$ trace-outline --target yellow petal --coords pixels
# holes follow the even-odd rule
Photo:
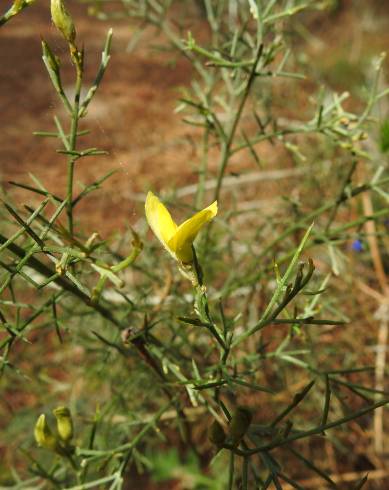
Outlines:
[[[168,248],[171,249],[178,259],[187,264],[193,260],[192,243],[203,226],[216,216],[217,212],[217,201],[216,201],[203,210],[197,213],[192,217],[187,220],[178,227],[176,232],[168,243]]]
[[[57,442],[48,425],[44,414],[41,414],[38,419],[35,425],[34,430],[34,436],[37,443],[40,446],[48,449],[55,450],[56,446],[57,446]]]
[[[171,253],[172,253],[168,245],[169,240],[174,236],[177,230],[177,226],[173,220],[168,210],[154,194],[150,190],[147,195],[145,206],[146,218],[150,226],[154,233],[166,249]]]

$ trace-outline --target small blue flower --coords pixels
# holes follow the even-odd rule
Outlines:
[[[351,247],[352,250],[359,253],[363,251],[363,244],[361,240],[359,239],[357,239],[352,242]]]

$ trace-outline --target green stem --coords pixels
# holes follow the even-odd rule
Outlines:
[[[203,136],[203,149],[202,156],[201,165],[199,173],[199,179],[196,196],[195,203],[195,208],[199,210],[202,206],[204,197],[205,189],[205,185],[207,174],[208,159],[209,141],[209,130],[207,127]]]
[[[243,461],[242,474],[242,490],[248,490],[248,477],[249,461],[249,457],[244,457]]]
[[[338,210],[344,199],[345,195],[347,198],[347,189],[351,184],[353,176],[357,168],[358,160],[353,157],[352,162],[343,182],[337,199],[334,207],[333,207],[324,231],[326,233],[328,232],[336,216]]]
[[[231,490],[233,489],[234,481],[234,476],[235,460],[235,456],[234,452],[231,451],[230,455],[229,468],[229,474],[228,489]]]
[[[75,461],[71,455],[67,453],[66,455],[66,459],[67,459],[70,465],[74,471],[76,475],[77,479],[77,483],[80,483],[78,473],[79,469]]]
[[[220,159],[219,170],[215,192],[214,196],[214,200],[218,200],[220,194],[222,183],[228,162],[231,155],[231,148],[239,122],[249,95],[252,85],[256,76],[256,68],[263,51],[263,45],[261,44],[258,49],[257,54],[253,63],[245,89],[236,113],[234,117],[227,138],[222,143],[222,151]]]
[[[76,57],[76,80],[74,102],[72,113],[72,118],[71,123],[69,145],[68,151],[75,151],[77,142],[77,138],[79,118],[80,95],[82,83],[82,61],[79,57],[78,51],[74,56]],[[73,195],[74,173],[74,168],[77,157],[71,156],[68,161],[67,178],[67,211],[69,232],[70,236],[73,236]]]
[[[22,3],[17,7],[14,5],[10,8],[9,9],[4,15],[0,16],[0,27],[4,25],[7,22],[13,17],[18,14],[24,9],[34,2],[34,0],[27,0],[23,3]]]

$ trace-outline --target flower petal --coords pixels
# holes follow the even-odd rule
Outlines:
[[[169,240],[174,236],[177,230],[177,226],[166,207],[162,203],[150,190],[147,195],[145,206],[146,218],[152,230],[159,240],[168,251],[172,253],[168,245]]]
[[[187,220],[178,227],[176,232],[173,237],[169,240],[168,245],[169,249],[175,253],[178,259],[185,263],[190,263],[193,259],[192,245],[194,240],[202,227],[216,216],[217,212],[217,201],[216,201],[203,210],[197,213],[192,217]]]

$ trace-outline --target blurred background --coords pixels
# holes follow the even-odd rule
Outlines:
[[[108,231],[121,226],[138,212],[137,201],[143,201],[141,193],[150,188],[169,189],[197,182],[198,157],[195,143],[199,131],[182,123],[182,116],[175,113],[179,98],[192,79],[191,65],[182,57],[161,48],[168,41],[152,27],[147,27],[140,40],[134,39],[135,25],[128,18],[102,21],[88,14],[88,5],[80,1],[69,0],[69,7],[76,21],[78,34],[88,52],[86,67],[86,81],[92,81],[100,61],[102,43],[108,27],[114,26],[113,52],[109,70],[96,98],[90,108],[85,123],[91,130],[91,141],[97,139],[110,155],[83,161],[78,168],[78,180],[85,184],[112,168],[119,171],[105,183],[102,189],[85,203],[90,231],[103,227]],[[33,131],[52,129],[53,114],[62,109],[52,88],[41,59],[40,37],[44,37],[59,54],[67,50],[52,25],[46,2],[38,1],[33,7],[25,10],[2,30],[0,57],[3,75],[0,80],[1,128],[0,141],[1,177],[5,190],[9,189],[8,180],[26,180],[27,172],[32,172],[53,190],[62,189],[66,177],[63,167],[54,160],[56,141],[34,137]],[[301,15],[294,26],[293,43],[305,44],[301,61],[316,80],[338,92],[349,91],[351,96],[350,104],[357,108],[367,80],[371,74],[371,60],[389,46],[389,15],[387,3],[377,0],[338,0],[329,10]],[[307,109],[307,97],[315,88],[308,73],[306,82],[281,87],[277,102],[280,117],[296,117],[296,108]],[[206,25],[199,9],[194,8],[194,2],[185,2],[186,10],[184,19],[186,28],[206,38]],[[283,153],[278,154],[268,141],[259,148],[267,168],[281,167],[288,156]],[[67,68],[71,87],[72,73],[70,62]],[[265,197],[266,189],[261,189],[261,197]],[[246,171],[239,165],[239,172]]]

